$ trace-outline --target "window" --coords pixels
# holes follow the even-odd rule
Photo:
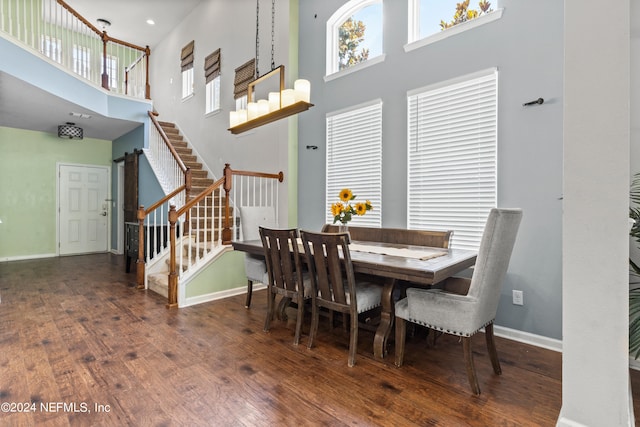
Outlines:
[[[192,41],[184,47],[181,52],[181,59],[182,81],[182,99],[188,98],[189,96],[193,95],[194,91],[194,72],[193,68],[194,52],[194,41]]]
[[[205,113],[210,113],[216,111],[220,109],[220,75],[214,79],[206,84],[205,90],[206,94],[206,108]]]
[[[73,71],[77,74],[87,79],[91,78],[90,77],[90,63],[91,61],[89,48],[85,46],[73,45]]]
[[[206,104],[205,107],[205,114],[215,111],[220,109],[220,49],[218,49],[205,58],[205,63],[204,67],[206,84],[205,91]]]
[[[41,41],[41,52],[46,56],[56,62],[61,63],[62,61],[62,44],[60,39],[54,39],[49,36],[43,35]]]
[[[333,223],[333,217],[330,211],[330,206],[338,201],[338,196],[342,188],[350,188],[357,197],[356,201],[371,201],[374,210],[368,211],[366,215],[353,218],[352,225],[381,227],[382,185],[382,103],[379,99],[369,104],[355,107],[346,111],[335,112],[327,115],[326,124],[327,146],[326,171],[326,223]]]
[[[454,230],[452,244],[459,248],[478,249],[489,211],[497,205],[497,69],[490,70],[410,92],[408,98],[408,229]]]
[[[382,0],[350,0],[333,14],[327,22],[327,75],[340,71],[382,55],[383,43],[383,8]]]
[[[118,90],[118,57],[111,55],[107,55],[107,73],[109,76],[109,88],[114,90]]]
[[[408,0],[409,8],[408,43],[424,40],[420,45],[430,43],[484,24],[500,18],[502,14],[502,9],[497,9],[498,0],[468,0],[468,2],[457,0]]]

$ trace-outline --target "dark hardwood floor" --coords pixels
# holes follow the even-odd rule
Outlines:
[[[293,325],[275,320],[269,333],[262,332],[266,305],[265,291],[255,292],[251,309],[244,309],[244,295],[182,309],[166,310],[166,300],[150,291],[136,290],[134,273],[124,274],[124,257],[105,254],[26,261],[0,263],[0,400],[3,404],[0,420],[2,426],[125,426],[298,426],[302,425],[417,426],[554,426],[561,407],[561,354],[497,337],[497,346],[503,370],[501,377],[493,374],[481,333],[473,339],[474,353],[482,395],[474,397],[467,382],[461,345],[454,337],[441,336],[435,348],[428,348],[420,331],[407,342],[405,365],[399,369],[393,366],[393,348],[383,363],[372,359],[372,333],[361,329],[356,366],[347,368],[348,338],[339,327],[331,335],[324,319],[314,349],[307,349],[308,321],[299,346],[293,347]],[[633,390],[640,390],[640,374],[632,372]]]

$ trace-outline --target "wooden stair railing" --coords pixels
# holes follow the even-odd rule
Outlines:
[[[178,303],[177,295],[178,277],[178,268],[183,269],[184,256],[180,256],[180,263],[178,263],[176,226],[178,219],[184,216],[188,216],[194,208],[197,212],[204,211],[204,219],[198,216],[194,218],[197,222],[195,226],[188,228],[196,233],[191,235],[195,241],[195,246],[191,241],[187,242],[189,247],[186,258],[189,265],[196,262],[200,259],[200,252],[211,251],[211,246],[215,240],[220,240],[215,238],[215,214],[216,210],[222,213],[221,202],[219,199],[216,207],[216,191],[220,194],[225,182],[225,176],[215,182],[179,209],[172,205],[169,212],[170,236],[170,254],[168,284],[168,299],[167,308],[177,307]],[[207,201],[210,198],[211,217],[208,216]],[[204,230],[200,230],[200,220],[203,219]],[[205,203],[205,209],[201,209],[200,203]],[[191,233],[184,233],[184,237]],[[192,248],[195,248],[195,255]],[[229,204],[225,200],[225,205]],[[185,224],[189,224],[188,220]]]
[[[225,217],[224,215],[225,222],[222,234],[223,244],[230,244],[232,239],[232,233],[230,221],[231,218],[229,202],[230,198],[230,193],[232,189],[234,176],[239,176],[272,179],[277,179],[281,184],[284,179],[284,175],[282,171],[276,174],[246,171],[233,170],[227,162],[224,169],[224,175],[225,181],[224,185],[225,195]]]
[[[149,252],[158,247],[157,242],[154,241],[153,248],[145,238],[152,233],[145,233],[145,219],[155,212],[160,209],[173,198],[182,192],[188,192],[191,184],[190,173],[191,172],[187,171],[186,183],[152,205],[146,209],[141,205],[137,212],[138,226],[138,242],[139,246],[138,251],[138,258],[136,262],[136,276],[138,289],[144,289],[145,285],[145,278],[146,254],[150,256]],[[155,228],[164,225],[161,218],[160,224],[153,223],[155,235]],[[151,229],[151,224],[147,223],[149,229]],[[145,247],[149,248],[148,252],[145,252]],[[162,218],[162,210],[161,215]]]
[[[102,62],[103,66],[102,73],[102,87],[105,89],[110,90],[107,55],[108,57],[108,51],[107,47],[109,42],[137,50],[143,53],[146,60],[145,99],[151,99],[150,94],[150,89],[148,68],[150,52],[149,46],[143,47],[132,44],[109,36],[106,31],[101,31],[93,25],[68,4],[62,0],[56,0],[58,4],[59,4],[101,38],[103,43],[103,51]],[[139,61],[137,60],[133,62],[131,67],[135,66]],[[125,88],[125,94],[127,91]]]
[[[168,173],[169,184],[169,188],[176,188],[182,185],[185,178],[190,168],[186,166],[182,159],[175,149],[169,138],[156,118],[157,113],[148,110],[148,115],[153,125],[155,132],[155,136],[150,135],[150,147],[153,154],[157,158],[158,166],[164,173]],[[187,192],[184,200],[181,204],[186,202],[189,198],[190,194]],[[191,191],[191,185],[188,185],[188,191]]]
[[[211,253],[214,246],[230,245],[235,229],[235,220],[232,227],[232,220],[235,216],[230,202],[234,181],[239,177],[252,177],[256,179],[276,180],[283,183],[284,176],[282,172],[274,174],[248,171],[235,171],[226,163],[222,177],[191,199],[178,209],[172,202],[167,209],[169,265],[167,297],[167,308],[178,307],[178,280],[182,273],[194,265],[204,261],[207,255]],[[145,219],[147,223],[147,231],[152,220],[148,217],[179,194],[188,191],[188,186],[184,184],[146,210],[141,206],[138,212],[140,246],[138,251],[137,272],[138,288],[145,288],[145,257],[144,244],[149,250],[149,232],[144,233]],[[180,223],[180,217],[185,219]],[[186,182],[190,184],[190,178]]]

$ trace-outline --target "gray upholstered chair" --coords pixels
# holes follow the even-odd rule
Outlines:
[[[268,305],[264,328],[265,332],[269,331],[271,321],[274,317],[276,312],[275,296],[280,294],[288,306],[290,300],[297,304],[297,312],[294,345],[298,345],[300,337],[304,315],[305,299],[311,298],[312,286],[307,274],[303,270],[303,262],[298,244],[299,233],[297,229],[270,229],[260,226],[259,231],[265,254],[268,276]]]
[[[474,394],[480,394],[471,348],[471,337],[484,327],[486,342],[490,359],[495,373],[502,374],[493,336],[493,326],[503,282],[506,274],[522,215],[521,209],[491,209],[482,238],[476,263],[471,279],[459,278],[450,278],[444,282],[441,289],[427,289],[407,288],[407,297],[395,304],[396,334],[395,364],[399,367],[403,362],[406,333],[406,320],[445,333],[460,336],[462,341],[468,378]]]
[[[275,227],[276,223],[275,218],[275,210],[273,207],[251,206],[240,207],[240,223],[242,231],[242,240],[256,240],[260,239],[259,230],[259,226],[271,227]],[[247,290],[245,307],[249,308],[251,304],[253,286],[254,282],[268,284],[267,268],[264,258],[245,253],[244,263],[247,280]]]
[[[350,336],[348,367],[354,366],[356,356],[359,324],[358,315],[381,305],[382,286],[366,282],[356,282],[349,250],[349,233],[316,233],[305,231],[300,231],[313,288],[312,297],[312,321],[309,336],[308,347],[311,348],[318,328],[320,308],[325,308],[331,313],[335,311],[349,315]]]

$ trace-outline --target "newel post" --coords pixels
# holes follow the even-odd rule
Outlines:
[[[145,211],[144,206],[141,205],[137,210],[138,228],[138,257],[136,261],[136,269],[137,289],[145,289],[145,262],[144,258],[145,254],[144,247],[145,243],[144,234],[144,227]]]
[[[225,207],[224,216],[224,227],[222,233],[222,244],[230,244],[231,242],[232,234],[230,226],[230,208],[229,203],[230,197],[230,193],[232,185],[233,174],[229,164],[227,163],[225,166],[223,174],[224,178],[224,186],[225,194],[224,203]]]
[[[103,44],[103,61],[102,83],[102,88],[110,90],[109,83],[109,76],[107,70],[107,45],[109,38],[106,31],[103,31],[101,36]]]
[[[170,237],[170,257],[168,281],[168,297],[167,308],[174,308],[178,306],[177,299],[177,292],[178,278],[176,264],[176,223],[178,218],[175,205],[170,205],[169,218],[170,227],[169,231]]]
[[[145,98],[147,99],[151,99],[150,93],[149,72],[149,65],[150,49],[148,45],[147,44],[145,51],[146,72],[145,93]]]

